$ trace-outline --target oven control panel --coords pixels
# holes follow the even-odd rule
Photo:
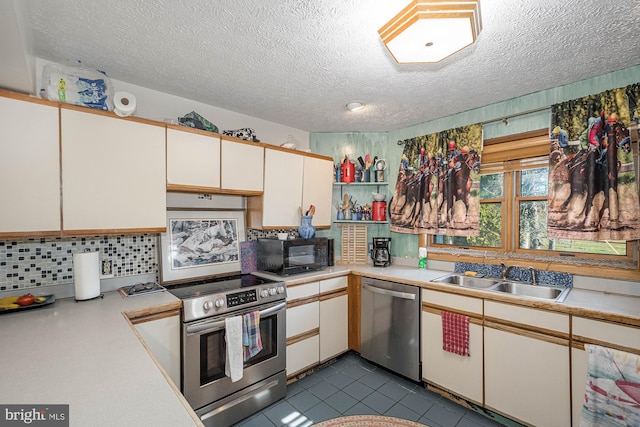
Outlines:
[[[257,301],[257,292],[254,288],[253,290],[246,291],[229,294],[226,297],[227,307],[231,308],[237,306],[243,305],[248,303],[252,303]]]

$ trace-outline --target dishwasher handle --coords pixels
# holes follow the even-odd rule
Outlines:
[[[363,284],[362,287],[367,290],[376,293],[393,297],[405,299],[410,300],[416,300],[416,295],[412,293],[408,293],[404,292],[390,290],[373,286],[367,284]]]

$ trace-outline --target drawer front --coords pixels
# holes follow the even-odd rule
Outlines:
[[[323,293],[341,289],[346,288],[348,284],[348,280],[346,276],[341,277],[329,279],[320,281],[320,293]]]
[[[292,301],[298,299],[306,298],[318,295],[319,291],[319,282],[312,282],[304,284],[291,286],[287,286],[287,301]]]
[[[568,315],[541,310],[499,303],[492,301],[485,301],[484,305],[485,311],[485,320],[501,320],[510,323],[515,323],[546,330],[559,332],[565,334],[569,334],[569,317]]]
[[[286,359],[287,376],[289,377],[319,363],[319,336],[317,335],[301,341],[297,342],[294,344],[287,346],[286,351],[287,361]]]
[[[286,337],[289,338],[306,332],[319,327],[319,301],[314,302],[298,306],[287,310],[287,314]]]
[[[573,316],[573,321],[572,330],[574,338],[587,341],[590,339],[597,341],[605,345],[609,342],[613,346],[617,346],[636,349],[640,351],[640,328],[635,328],[607,322],[588,319]]]
[[[478,298],[469,297],[445,293],[445,292],[422,289],[422,302],[428,304],[437,306],[442,309],[450,308],[457,311],[482,315],[483,305],[483,300]]]

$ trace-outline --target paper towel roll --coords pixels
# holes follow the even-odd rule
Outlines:
[[[95,298],[100,295],[99,264],[99,252],[82,252],[73,254],[74,283],[75,289],[75,300],[83,300]]]
[[[129,116],[135,113],[136,107],[136,99],[134,95],[130,93],[126,92],[116,92],[114,96],[114,113],[119,116],[124,117]]]

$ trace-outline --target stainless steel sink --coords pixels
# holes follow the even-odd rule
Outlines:
[[[570,290],[570,288],[557,287],[544,285],[534,285],[525,282],[507,281],[501,279],[493,278],[470,276],[452,273],[432,280],[433,282],[450,284],[456,286],[499,292],[518,296],[534,298],[557,302],[563,302]]]
[[[444,283],[470,288],[485,289],[491,288],[500,282],[498,279],[485,278],[479,277],[462,275],[458,274],[450,274],[445,276],[434,279],[433,282]]]
[[[533,285],[528,283],[518,282],[500,282],[489,290],[520,296],[529,297],[548,300],[556,302],[563,302],[570,290],[570,288],[563,288],[540,285]]]

